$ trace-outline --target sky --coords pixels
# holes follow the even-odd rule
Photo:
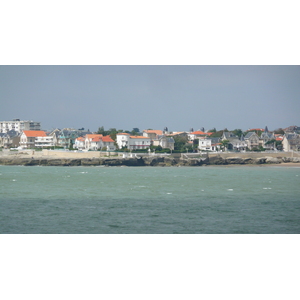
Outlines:
[[[181,65],[96,65],[92,66],[78,65],[37,65],[33,66],[23,65],[1,65],[0,70],[0,120],[7,121],[16,118],[41,122],[42,129],[48,130],[69,127],[77,129],[83,127],[95,132],[101,125],[106,129],[113,128],[127,130],[134,128],[145,129],[162,129],[167,126],[170,131],[187,131],[192,128],[196,130],[202,127],[206,130],[214,128],[218,130],[226,128],[230,130],[236,129],[263,128],[267,126],[271,130],[292,125],[300,125],[300,67],[296,66],[252,65],[247,66]]]

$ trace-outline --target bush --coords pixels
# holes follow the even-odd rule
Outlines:
[[[131,151],[133,153],[147,153],[148,151],[148,149],[136,149]]]
[[[161,148],[161,150],[156,150],[155,153],[171,153],[171,150],[168,148]]]

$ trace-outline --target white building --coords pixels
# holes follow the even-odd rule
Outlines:
[[[39,148],[52,147],[54,146],[53,137],[54,136],[37,136],[35,139],[35,147]]]
[[[124,148],[122,147],[127,147],[129,150],[129,146],[130,134],[126,133],[118,133],[116,136],[116,141],[119,148],[120,149]]]
[[[200,139],[211,135],[214,133],[206,133],[200,130],[192,132],[191,132],[187,134],[188,138],[190,141],[194,141],[196,139]]]
[[[199,139],[199,144],[198,146],[199,150],[210,151],[218,151],[220,148],[220,139],[218,138],[206,138],[202,139]]]
[[[19,119],[14,119],[11,121],[0,121],[0,133],[5,133],[11,130],[14,130],[21,133],[24,130],[40,130],[41,128],[40,122],[28,121],[22,121]]]
[[[78,149],[79,150],[84,150],[85,148],[85,138],[83,137],[79,137],[75,139],[74,148]]]
[[[158,139],[158,137],[163,135],[163,131],[159,130],[152,130],[148,129],[150,130],[145,130],[143,131],[143,135],[144,137],[148,137],[153,140]]]
[[[119,149],[122,149],[123,147],[127,147],[127,149],[132,150],[143,149],[147,149],[149,148],[151,144],[151,140],[149,137],[141,136],[131,136],[130,134],[126,133],[118,133],[116,137],[117,137],[117,142]]]
[[[295,133],[286,133],[283,138],[282,143],[283,147],[283,151],[287,152],[290,151],[300,151],[300,135]]]

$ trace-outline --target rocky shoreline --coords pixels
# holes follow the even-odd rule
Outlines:
[[[136,166],[160,166],[164,167],[173,166],[196,166],[219,165],[255,165],[274,164],[299,163],[300,167],[300,157],[277,157],[279,158],[271,157],[252,158],[230,157],[224,158],[220,156],[213,156],[215,157],[201,158],[190,158],[186,159],[182,158],[164,157],[151,157],[129,158],[54,158],[46,157],[48,158],[20,157],[0,157],[0,165],[11,165],[34,166]]]

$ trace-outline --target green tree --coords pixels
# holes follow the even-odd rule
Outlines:
[[[174,142],[175,140],[174,146],[174,150],[178,150],[184,152],[185,150],[185,146],[187,143],[187,139],[186,137],[178,136],[176,137],[174,137]]]
[[[104,128],[103,126],[102,126],[98,128],[97,134],[102,134],[103,136],[107,135],[107,133]]]
[[[230,141],[225,139],[226,140],[222,140],[221,143],[221,149],[225,149],[224,150],[228,149],[228,145]]]
[[[265,145],[269,145],[275,143],[276,141],[277,140],[273,139],[268,141],[265,143]]]
[[[217,131],[215,132],[211,135],[209,136],[212,137],[221,137],[223,134],[223,130],[219,130],[221,131]]]
[[[243,135],[243,131],[240,129],[236,129],[232,131],[233,134],[239,137],[241,137]]]
[[[278,150],[283,150],[283,148],[282,141],[276,141],[275,143],[277,151]]]
[[[217,132],[216,128],[214,128],[207,131],[210,133],[211,131],[213,133]]]
[[[138,135],[138,132],[134,130],[133,129],[130,133],[131,135],[136,136]]]
[[[137,135],[140,131],[139,128],[133,128],[133,131],[137,133]]]
[[[280,134],[284,135],[284,130],[281,128],[280,128],[276,130],[275,129],[274,134]]]
[[[193,142],[193,150],[197,150],[199,145],[199,139],[194,139]]]

